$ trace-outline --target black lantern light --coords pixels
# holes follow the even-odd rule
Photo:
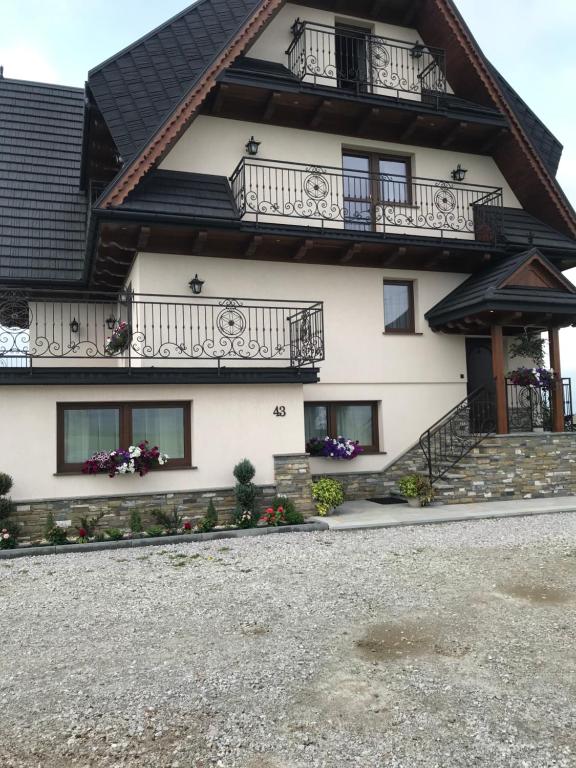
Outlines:
[[[468,170],[463,168],[459,163],[457,168],[451,172],[452,180],[459,182],[464,182]]]
[[[78,320],[74,317],[72,321],[71,321],[69,325],[70,329],[71,332],[75,334],[79,333],[80,327]]]
[[[190,281],[189,285],[194,295],[200,295],[205,281],[200,280],[197,273],[194,278]]]
[[[253,135],[247,143],[245,148],[248,155],[253,156],[257,156],[261,142],[257,141]]]
[[[425,49],[424,45],[417,41],[413,47],[410,52],[412,58],[420,60],[423,57]]]
[[[105,321],[108,330],[113,331],[116,325],[116,318],[113,316],[109,316]]]

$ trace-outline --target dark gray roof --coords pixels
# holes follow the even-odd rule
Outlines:
[[[238,213],[235,207],[229,182],[226,177],[193,173],[155,170],[149,173],[136,189],[130,194],[118,210],[138,212],[156,215],[178,216],[208,219],[238,219]]]
[[[144,146],[185,95],[200,79],[205,70],[214,62],[221,51],[227,47],[261,0],[200,0],[93,70],[89,74],[88,87],[108,126],[119,152],[126,162]]]
[[[563,151],[563,146],[559,141],[530,108],[492,64],[488,63],[507,101],[535,149],[550,172],[555,176],[558,170]]]
[[[43,279],[77,280],[82,276],[85,242],[86,198],[79,190],[79,177],[82,143],[84,95],[81,89],[18,81],[0,78],[0,279],[28,280]]]
[[[547,260],[536,247],[509,258],[470,277],[424,315],[432,328],[437,328],[448,322],[464,318],[469,315],[492,310],[507,310],[514,311],[519,309],[523,311],[573,313],[576,318],[576,293],[572,293],[568,290],[529,288],[502,286],[506,279],[514,274],[521,266],[537,254],[561,279],[566,280],[553,264]]]
[[[514,208],[503,208],[503,219],[504,235],[508,244],[523,248],[528,248],[532,246],[542,249],[546,252],[569,252],[576,257],[576,241],[559,232],[522,209]]]

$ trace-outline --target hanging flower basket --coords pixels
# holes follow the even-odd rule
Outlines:
[[[147,441],[135,446],[131,446],[127,449],[120,449],[110,452],[99,452],[95,454],[84,463],[82,470],[84,474],[107,474],[112,478],[118,475],[138,474],[142,477],[148,473],[151,469],[165,465],[168,460],[168,456],[161,453],[158,447],[150,448]]]
[[[105,349],[105,354],[112,356],[124,352],[129,346],[131,338],[131,329],[128,323],[122,320],[117,326],[110,337],[107,339]]]
[[[523,387],[532,387],[544,389],[551,389],[556,379],[556,375],[553,369],[549,369],[541,367],[535,368],[520,368],[509,373],[508,376],[512,384]]]
[[[360,445],[358,441],[353,441],[342,437],[334,438],[327,437],[323,439],[312,438],[307,445],[307,451],[313,457],[320,457],[331,458],[337,460],[352,460],[363,453],[363,449]]]

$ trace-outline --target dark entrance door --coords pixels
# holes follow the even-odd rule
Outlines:
[[[368,49],[367,40],[368,30],[340,24],[336,26],[336,60],[338,84],[339,88],[351,91],[366,91],[368,83]]]
[[[496,392],[492,360],[492,344],[490,339],[477,338],[466,338],[467,371],[468,379],[468,396],[478,389],[483,387],[486,393],[485,397],[470,411],[471,425],[472,431],[477,432],[485,431],[486,419],[496,423]]]

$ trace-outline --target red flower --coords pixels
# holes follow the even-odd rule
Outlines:
[[[284,514],[284,508],[282,506],[278,507],[278,510],[277,510],[279,514]]]
[[[186,530],[191,530],[192,528],[192,526],[190,522],[189,521],[185,521],[183,525],[183,529]]]
[[[80,538],[87,538],[87,531],[83,528],[78,528],[78,533]]]

